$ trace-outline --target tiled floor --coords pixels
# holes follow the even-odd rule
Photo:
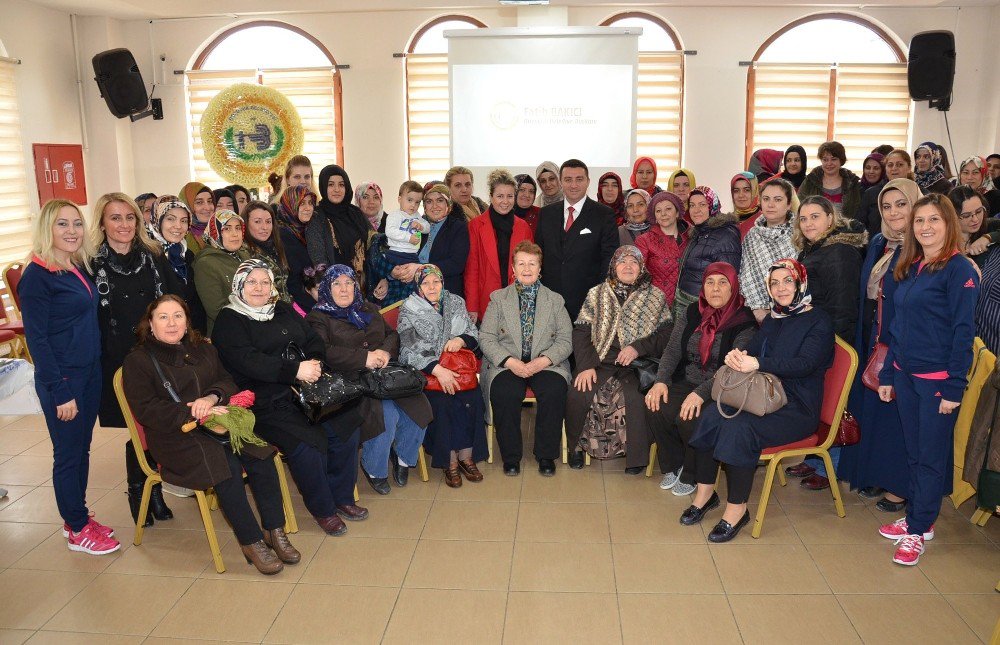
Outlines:
[[[410,485],[381,498],[361,483],[362,504],[372,509],[369,521],[351,524],[347,537],[325,537],[295,497],[300,532],[291,538],[304,560],[273,577],[260,576],[242,560],[232,534],[219,514],[215,514],[228,571],[220,576],[214,570],[194,501],[167,497],[176,518],[148,529],[142,547],[134,547],[124,491],[123,431],[95,431],[89,503],[99,519],[118,528],[123,551],[101,558],[67,551],[50,486],[51,446],[40,417],[0,418],[0,485],[10,491],[0,502],[0,643],[161,643],[203,641],[286,643],[561,643],[716,643],[849,642],[954,644],[988,642],[1000,613],[1000,518],[981,529],[969,523],[971,503],[957,510],[946,500],[934,539],[918,567],[904,568],[890,563],[891,543],[875,534],[879,524],[890,518],[845,490],[847,518],[837,519],[828,492],[806,492],[793,483],[773,496],[760,540],[751,539],[747,528],[734,543],[709,546],[704,536],[718,518],[718,510],[700,527],[682,527],[676,518],[691,501],[657,489],[659,478],[625,476],[622,461],[599,463],[579,472],[560,465],[554,479],[542,479],[528,460],[520,478],[504,478],[498,464],[484,465],[485,481],[453,490],[441,484],[438,471],[424,484],[413,472]]]

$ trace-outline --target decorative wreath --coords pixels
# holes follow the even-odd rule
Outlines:
[[[288,160],[302,151],[304,136],[300,116],[289,100],[279,90],[249,83],[236,83],[219,92],[209,103],[202,117],[200,129],[205,157],[212,169],[224,179],[232,183],[248,186],[264,186],[271,171],[282,173]]]

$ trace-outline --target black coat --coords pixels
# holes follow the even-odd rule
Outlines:
[[[288,304],[278,301],[273,318],[268,321],[256,321],[229,308],[220,310],[213,330],[212,341],[219,351],[222,362],[240,388],[253,390],[256,396],[254,411],[267,411],[274,407],[281,407],[287,411],[286,426],[276,422],[271,428],[260,430],[257,434],[285,450],[291,449],[301,441],[325,450],[326,443],[325,432],[321,425],[310,426],[302,414],[290,404],[291,396],[290,386],[294,384],[300,361],[285,359],[282,355],[289,343],[294,342],[309,359],[325,359],[326,349],[322,340],[308,324]],[[361,418],[356,405],[351,405],[334,415],[330,420],[338,434],[347,439],[360,424]]]
[[[611,258],[620,243],[614,213],[610,208],[587,197],[568,232],[564,231],[564,216],[565,205],[564,200],[542,207],[534,240],[543,250],[541,281],[544,285],[562,296],[571,319],[575,320],[589,290],[607,277]]]
[[[740,231],[737,224],[737,217],[733,214],[719,214],[710,218],[700,225],[690,227],[688,231],[689,241],[681,260],[681,270],[678,279],[678,288],[684,293],[695,296],[701,292],[704,270],[712,263],[717,261],[729,263],[739,272],[742,255],[742,247]]]
[[[868,240],[868,236],[862,224],[855,220],[845,219],[843,226],[832,231],[815,243],[807,243],[797,259],[807,268],[809,288],[812,294],[812,305],[826,312],[832,320],[834,332],[849,344],[854,344],[860,300],[860,275]]]
[[[873,238],[877,233],[881,232],[881,226],[882,222],[878,198],[887,181],[882,181],[867,188],[862,194],[859,208],[853,217],[857,221],[861,222],[868,232],[869,239]]]
[[[182,295],[191,313],[190,326],[197,330],[204,335],[207,330],[207,316],[203,305],[198,295],[194,280],[194,274],[193,261],[196,253],[189,249],[185,253],[185,262],[187,266],[187,277],[186,282],[182,283]]]
[[[302,280],[302,271],[306,268],[313,266],[305,243],[301,241],[292,231],[283,226],[279,230],[289,268],[287,287],[289,293],[295,303],[307,313],[315,305],[315,301],[310,294],[306,292]]]
[[[149,304],[156,299],[155,284],[152,272],[145,269],[131,275],[122,275],[109,270],[107,274],[112,298],[110,307],[98,306],[98,322],[102,338],[102,392],[99,419],[102,427],[127,427],[112,385],[113,374],[121,367],[126,356],[136,344],[136,329]],[[162,294],[170,293],[184,297],[184,286],[162,253],[153,255],[155,265],[161,281]],[[108,297],[102,294],[101,301]]]
[[[460,206],[455,204],[435,238],[429,257],[430,263],[435,265],[442,270],[444,287],[449,292],[464,298],[464,273],[470,247],[470,240],[468,230],[468,223]],[[421,235],[421,248],[425,245],[429,235]]]

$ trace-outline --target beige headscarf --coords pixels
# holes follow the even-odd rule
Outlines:
[[[887,241],[886,252],[876,262],[869,277],[866,296],[870,299],[877,299],[882,279],[888,271],[890,262],[896,248],[902,243],[905,233],[897,233],[892,231],[883,218],[881,222],[881,232]],[[882,199],[886,192],[892,190],[899,190],[907,200],[912,208],[913,204],[922,196],[921,190],[915,182],[906,178],[898,178],[890,181],[880,191],[877,202],[877,207],[881,217],[881,209]]]
[[[548,171],[554,173],[558,179],[560,175],[559,167],[553,161],[544,161],[536,168],[535,175],[536,182],[544,171]],[[546,195],[539,187],[538,194],[538,198],[541,206],[545,206],[563,200],[563,193],[561,187],[557,193],[550,197]]]

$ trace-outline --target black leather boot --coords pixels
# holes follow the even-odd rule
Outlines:
[[[133,521],[138,524],[138,515],[140,507],[143,488],[143,483],[137,484],[128,484],[127,496]],[[147,510],[147,515],[142,527],[147,527],[152,526],[154,522],[151,508]]]
[[[161,484],[155,484],[152,488],[150,502],[150,510],[154,518],[161,521],[173,519],[173,515],[171,509],[166,504],[164,498]]]

